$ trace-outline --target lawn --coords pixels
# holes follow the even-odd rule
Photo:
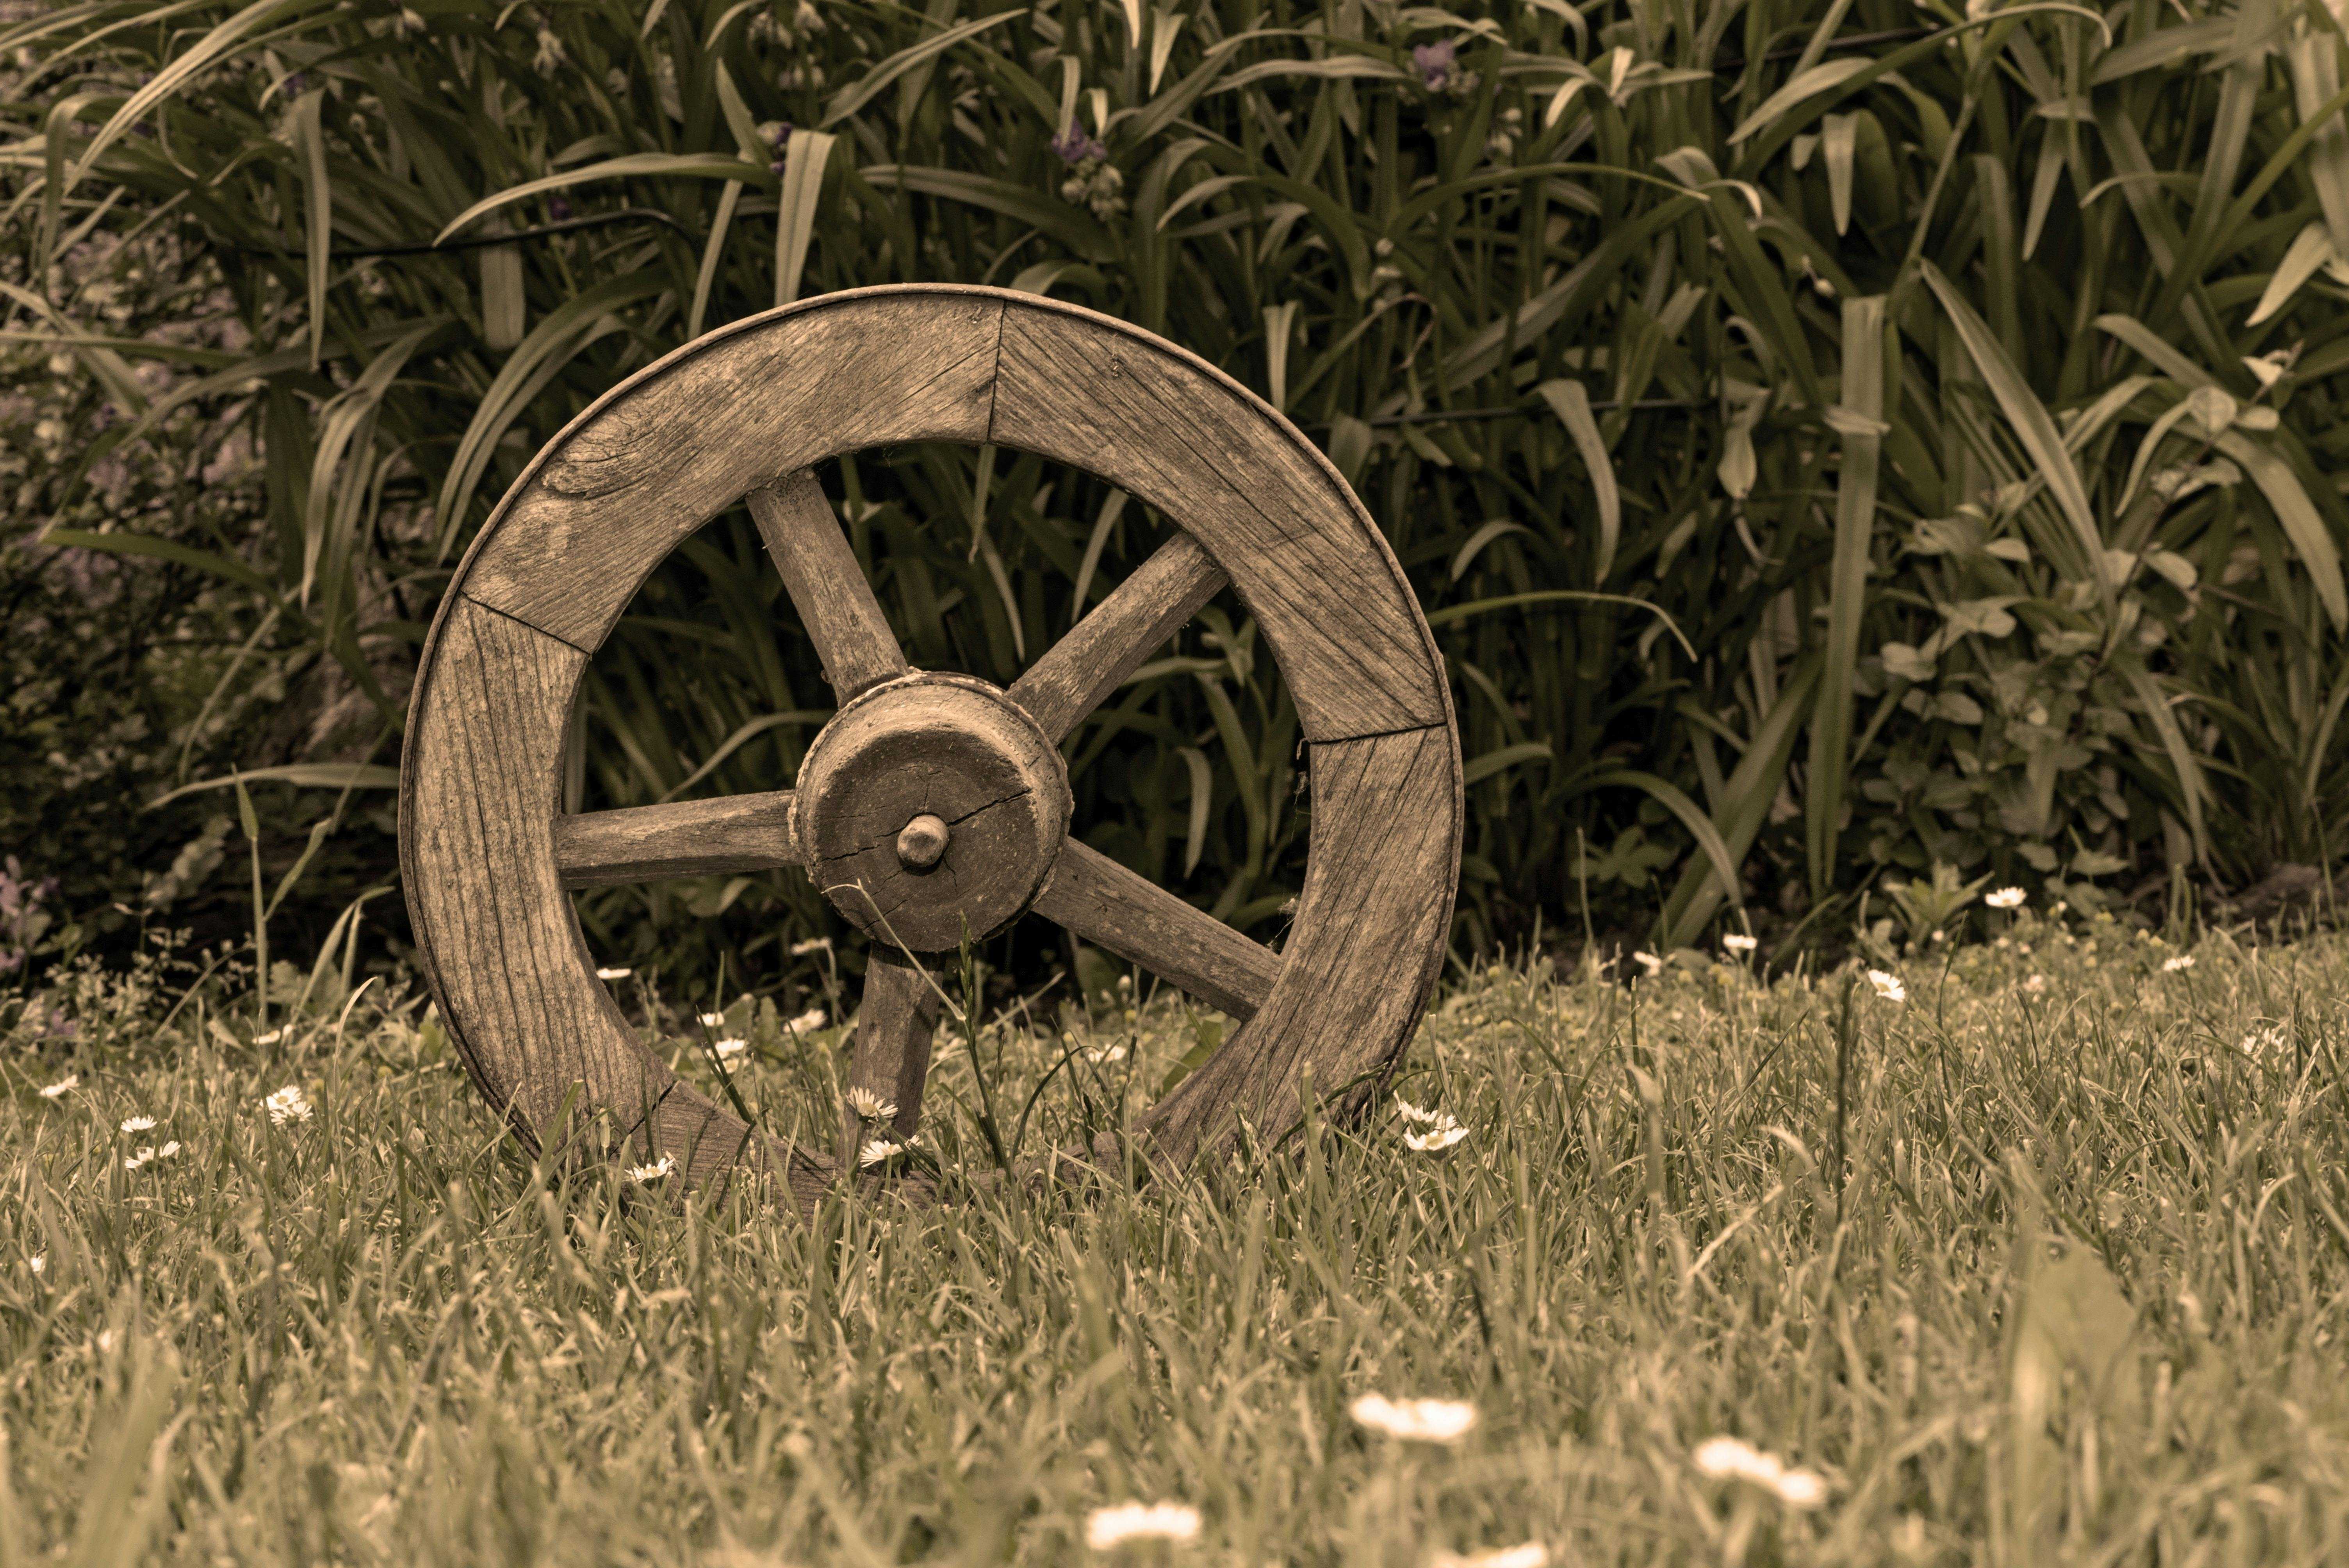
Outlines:
[[[1415,1565],[1538,1542],[1552,1563],[2349,1563],[2349,1382],[2342,1374],[2349,1258],[2342,1076],[2349,941],[2167,943],[2114,923],[2023,913],[1994,942],[1903,960],[1897,1002],[1857,972],[1761,984],[1744,964],[1688,955],[1630,985],[1535,963],[1454,976],[1392,1087],[1466,1129],[1447,1150],[1413,1149],[1392,1097],[1359,1128],[1310,1127],[1288,1149],[1187,1181],[1080,1194],[961,1180],[988,1167],[968,1054],[943,1044],[934,1135],[948,1205],[858,1198],[802,1221],[743,1192],[680,1207],[616,1171],[541,1176],[500,1136],[413,993],[375,986],[256,1044],[253,1019],[160,978],[85,976],[39,1006],[0,1003],[8,1079],[0,1268],[6,1440],[0,1562],[851,1563],[1086,1561],[1092,1511],[1133,1501],[1196,1509],[1196,1539],[1117,1548],[1133,1560]],[[1031,1153],[1117,1099],[1146,1104],[1204,1022],[1163,1001],[1125,1012],[1109,992],[1090,1013],[1005,1016],[981,1037],[999,1117],[1074,1046],[1026,1129]],[[814,1126],[839,1035],[784,1030],[771,1004],[735,1006],[739,1090],[775,1127]],[[1367,1396],[1465,1401],[1477,1419],[1450,1442],[1394,1437],[1353,1413]]]

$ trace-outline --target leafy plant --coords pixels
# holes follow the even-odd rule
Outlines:
[[[2237,882],[2282,859],[2324,860],[2343,834],[2342,387],[2349,199],[2340,25],[2322,7],[2014,5],[1512,4],[1453,12],[1371,2],[1080,5],[353,4],[59,7],[0,33],[31,65],[11,100],[10,231],[33,275],[77,235],[163,232],[220,268],[247,344],[171,398],[248,390],[240,418],[264,457],[264,513],[205,566],[250,626],[275,620],[390,726],[434,595],[497,494],[547,435],[616,380],[709,326],[819,290],[907,280],[993,283],[1081,301],[1171,335],[1250,384],[1316,437],[1363,495],[1412,574],[1453,668],[1472,787],[1460,938],[1489,945],[1592,892],[1611,923],[1651,916],[1677,945],[1740,902],[1798,911],[1940,864],[2098,902],[2171,866]],[[1163,526],[1095,481],[1013,452],[913,449],[842,462],[831,488],[915,661],[1007,679],[1149,552]],[[1275,932],[1302,862],[1293,717],[1241,603],[1226,599],[1072,742],[1072,772],[1092,841],[1262,934]],[[742,518],[723,518],[653,577],[590,672],[572,779],[579,802],[608,806],[786,780],[829,703]],[[600,951],[778,965],[788,938],[829,918],[803,886],[761,877],[597,894],[583,906]],[[51,298],[15,299],[11,330],[92,364],[158,355]],[[84,471],[160,428],[129,406],[86,449]],[[119,524],[79,547],[138,552],[147,530]]]

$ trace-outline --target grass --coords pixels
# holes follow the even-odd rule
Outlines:
[[[541,1177],[505,1145],[410,995],[373,991],[264,1047],[200,993],[159,1029],[155,972],[77,983],[16,1012],[8,1055],[0,1261],[6,1443],[0,1563],[635,1563],[1080,1561],[1088,1511],[1133,1498],[1201,1510],[1196,1561],[1410,1564],[1533,1540],[1563,1563],[2308,1563],[2349,1561],[2349,1403],[2339,1372],[2349,1253],[2341,1089],[2349,940],[2259,947],[2209,936],[2191,954],[2102,919],[2070,925],[2022,916],[1998,943],[1903,962],[1901,1005],[1847,974],[1762,985],[1743,966],[1686,959],[1630,987],[1534,965],[1464,975],[1430,1014],[1396,1087],[1471,1130],[1444,1158],[1407,1150],[1392,1111],[1191,1184],[1081,1197],[968,1191],[950,1208],[833,1202],[807,1222],[736,1192],[717,1204],[650,1202],[616,1173]],[[1191,1041],[1191,1016],[1159,1002],[1063,1018],[1082,1047],[1132,1046],[1125,1060],[1081,1064],[1095,1095],[1129,1072],[1139,1101]],[[1825,1504],[1805,1512],[1699,1472],[1692,1450],[1725,1433],[1826,1478]],[[744,1095],[771,1118],[833,1070],[834,1034],[784,1037],[755,1020]],[[1482,1418],[1456,1446],[1403,1443],[1358,1427],[1348,1405],[1366,1392],[1470,1400]],[[938,1156],[948,1174],[985,1164],[967,1117],[968,1060],[949,1054],[935,1078]],[[1057,1041],[1003,1021],[989,1039],[1014,1089],[1058,1055]],[[316,1106],[311,1119],[273,1125],[262,1099],[291,1082]],[[1077,1114],[1057,1078],[1036,1113],[1049,1137]],[[171,1139],[181,1152],[127,1171],[130,1146]]]

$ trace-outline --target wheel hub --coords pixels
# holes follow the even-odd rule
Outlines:
[[[989,684],[965,676],[918,673],[867,691],[843,707],[819,734],[802,763],[793,803],[793,827],[811,874],[843,916],[877,941],[922,952],[942,952],[998,932],[1024,912],[1044,884],[1065,837],[1072,803],[1062,758],[1026,713]]]

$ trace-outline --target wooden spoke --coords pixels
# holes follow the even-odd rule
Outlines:
[[[906,673],[906,660],[813,473],[802,469],[745,498],[771,554],[823,664],[826,676],[842,703],[875,685]]]
[[[1150,558],[1012,685],[1007,692],[1056,744],[1226,584],[1229,579],[1193,538],[1180,533]]]
[[[792,792],[777,791],[555,817],[554,820],[555,863],[564,888],[585,888],[676,877],[773,869],[800,863],[791,830]]]
[[[1063,844],[1050,881],[1033,906],[1035,912],[1240,1020],[1250,1018],[1263,1005],[1281,967],[1281,956],[1072,838]]]
[[[909,1137],[916,1129],[935,1031],[942,1012],[942,1000],[932,981],[900,950],[876,944],[871,951],[862,1001],[854,1029],[849,1087],[852,1093],[861,1090],[897,1108],[886,1125],[862,1120],[851,1105],[843,1108],[842,1168],[853,1171],[860,1140],[892,1131],[899,1138]]]

